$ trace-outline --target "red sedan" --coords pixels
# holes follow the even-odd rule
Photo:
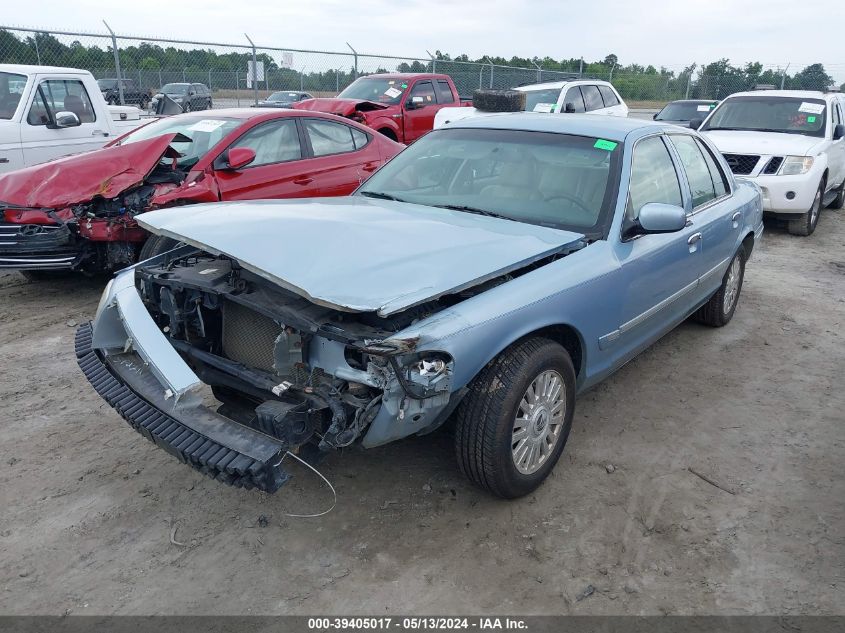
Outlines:
[[[134,222],[135,215],[153,209],[182,204],[238,200],[348,195],[381,165],[402,150],[403,146],[353,121],[328,114],[291,110],[232,109],[179,115],[158,120],[115,140],[105,148],[0,175],[0,268],[33,272],[64,269],[98,271],[117,269],[160,250],[152,241],[143,249],[148,234]]]

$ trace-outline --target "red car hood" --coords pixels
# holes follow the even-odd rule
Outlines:
[[[365,100],[332,98],[316,98],[302,101],[293,104],[292,107],[296,109],[324,112],[344,116],[348,116],[357,111],[364,112],[375,110],[385,109],[389,107],[387,105]]]
[[[124,191],[143,182],[163,157],[175,157],[179,154],[169,146],[176,134],[168,134],[163,136],[124,145],[110,147],[60,159],[11,172],[0,177],[0,202],[23,207],[58,209],[87,202],[98,196],[108,199],[115,197]]]

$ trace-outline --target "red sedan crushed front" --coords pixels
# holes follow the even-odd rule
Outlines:
[[[170,117],[140,128],[106,148],[0,175],[0,268],[30,271],[70,269],[94,272],[120,268],[135,262],[148,234],[135,223],[136,214],[167,206],[235,199],[301,197],[350,194],[372,171],[401,150],[402,146],[335,116],[287,111],[255,114],[255,110],[235,110]],[[327,144],[348,133],[350,145],[333,153]],[[343,125],[343,129],[326,129],[325,125]]]

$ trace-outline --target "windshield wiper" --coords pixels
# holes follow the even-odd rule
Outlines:
[[[405,202],[404,200],[388,193],[371,191],[363,191],[359,192],[359,196],[360,195],[372,198],[403,202]]]
[[[445,209],[459,211],[507,220],[516,221],[512,218],[492,211],[475,207],[463,205],[430,205],[432,206]]]

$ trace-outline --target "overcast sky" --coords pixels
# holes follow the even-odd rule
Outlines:
[[[790,74],[812,62],[822,61],[839,82],[845,80],[845,10],[840,0],[742,0],[721,0],[660,2],[653,0],[587,0],[582,2],[493,0],[148,0],[129,2],[30,0],[26,2],[4,0],[0,24],[71,30],[104,30],[101,20],[105,18],[116,32],[224,42],[244,42],[244,31],[259,45],[344,51],[347,41],[360,52],[424,57],[426,49],[479,57],[483,55],[600,59],[614,52],[622,65],[634,62],[676,69],[692,62],[705,63],[726,56],[736,64],[757,60],[771,67],[790,65]]]

